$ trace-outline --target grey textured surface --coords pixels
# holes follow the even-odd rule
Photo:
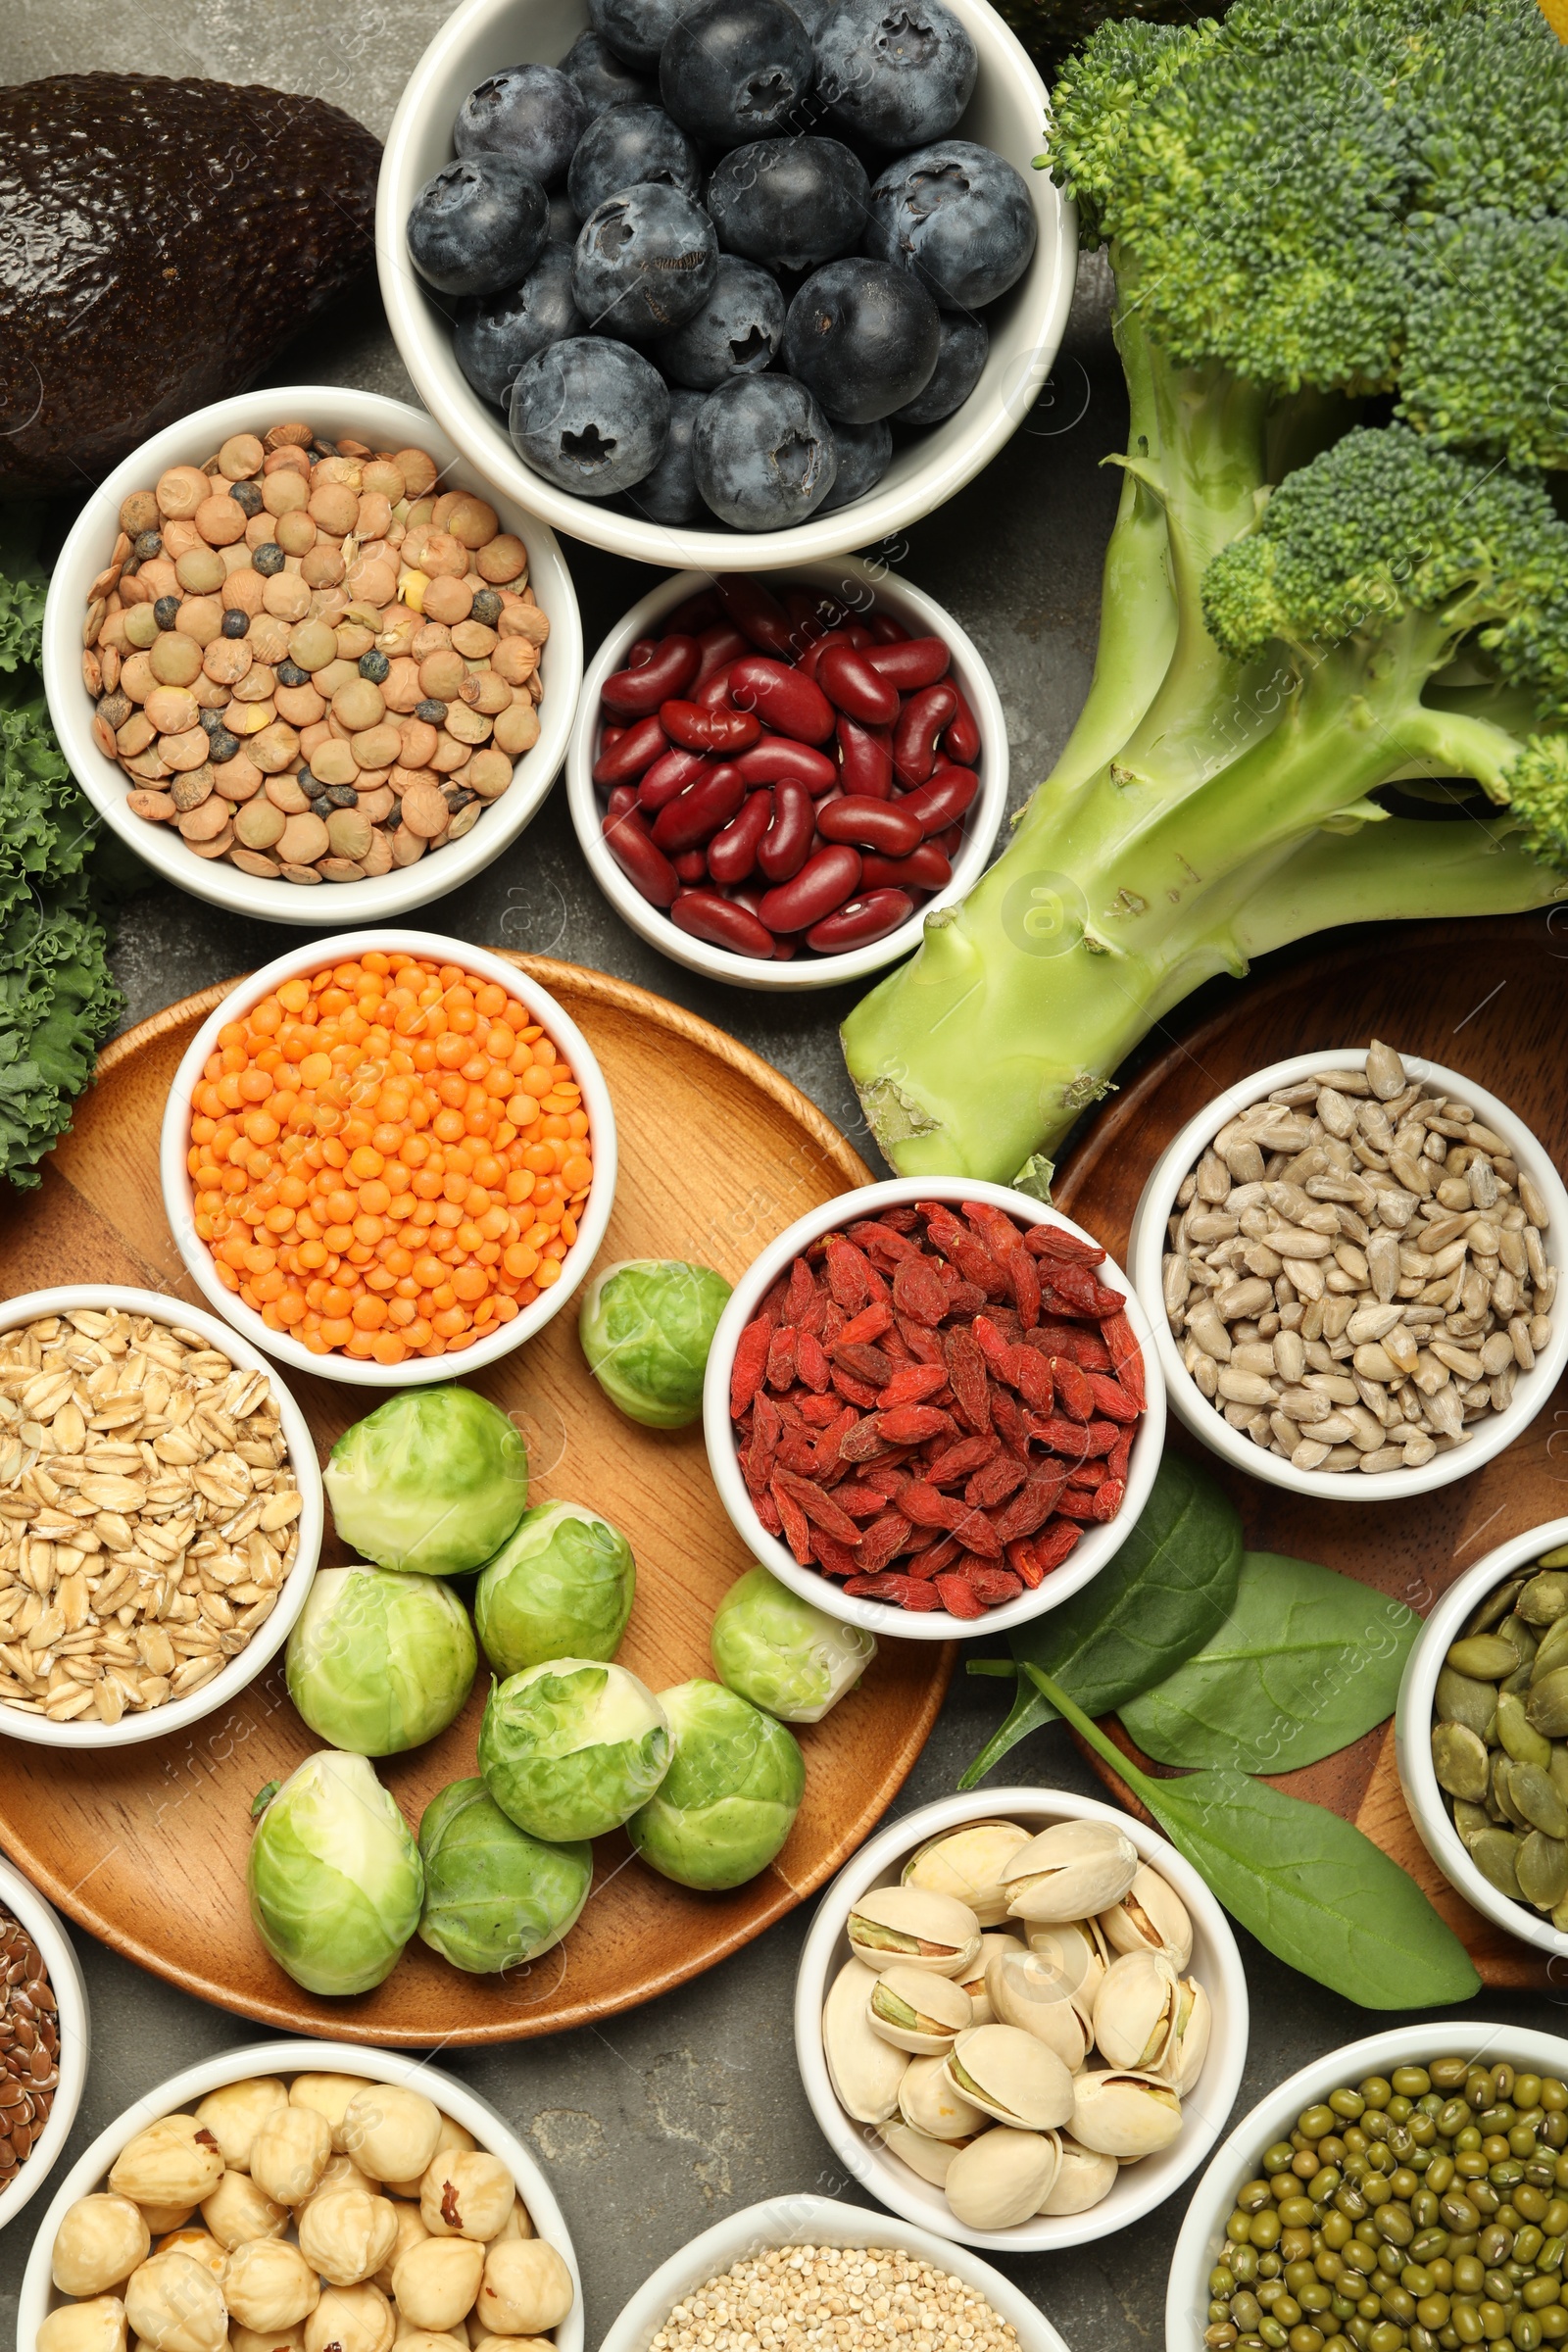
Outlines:
[[[504,2110],[551,2172],[583,2262],[591,2352],[629,2294],[659,2263],[721,2214],[769,2194],[813,2187],[858,2200],[816,2130],[798,2082],[790,2036],[790,1998],[807,1910],[694,1985],[598,2030],[442,2061]],[[895,562],[956,612],[993,666],[1008,716],[1016,803],[1049,765],[1088,686],[1102,554],[1117,484],[1100,461],[1119,445],[1126,416],[1107,330],[1104,276],[1089,266],[1054,385],[1008,448],[963,495],[914,531]],[[378,0],[350,12],[286,0],[240,6],[236,0],[8,0],[0,13],[0,76],[9,81],[86,68],[194,73],[320,93],[384,133],[407,74],[446,12],[440,0]],[[582,865],[559,788],[532,828],[490,872],[431,911],[432,925],[469,939],[558,955],[637,980],[707,1014],[783,1068],[865,1148],[835,1038],[849,993],[781,1003],[706,985],[636,941],[603,901]],[[95,2058],[71,2155],[134,2097],[197,2057],[264,2034],[155,1981],[78,1935],[94,2013]],[[1125,2352],[1161,2343],[1165,2271],[1186,2199],[1180,2193],[1136,2230],[1065,2257],[1007,2264],[1076,2352]],[[155,889],[125,909],[117,960],[134,1018],[277,951],[295,935],[236,922],[172,890]],[[1376,2029],[1378,2021],[1276,1964],[1242,1936],[1254,2011],[1251,2050],[1239,2112],[1312,2055]],[[270,380],[346,382],[412,397],[372,294],[276,364]],[[896,1811],[947,1794],[999,1715],[998,1686],[958,1676],[938,1728]],[[569,548],[590,651],[653,576],[583,548]],[[1058,1726],[1016,1752],[1008,1777],[1100,1792]],[[43,2203],[40,2198],[0,2240],[0,2327],[9,2337],[17,2288]],[[1557,2020],[1552,2001],[1483,1996],[1478,2011],[1549,2030]]]

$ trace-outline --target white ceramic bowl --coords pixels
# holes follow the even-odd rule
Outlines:
[[[787,1544],[770,1535],[757,1516],[740,1468],[729,1413],[730,1370],[741,1334],[770,1287],[811,1242],[888,1207],[932,1199],[955,1206],[964,1200],[988,1201],[1027,1224],[1050,1224],[1087,1243],[1095,1239],[1054,1209],[1000,1185],[955,1178],[894,1179],[838,1196],[798,1220],[762,1252],[740,1279],[715,1330],[705,1380],[704,1430],[710,1471],[730,1520],[754,1555],[784,1583],[829,1615],[887,1638],[939,1642],[1005,1632],[1052,1610],[1087,1585],[1124,1543],[1152,1491],[1164,1440],[1165,1414],[1162,1385],[1154,1375],[1148,1319],[1128,1279],[1108,1257],[1094,1269],[1097,1279],[1121,1295],[1144,1357],[1148,1405],[1132,1446],[1126,1494],[1116,1519],[1106,1524],[1085,1523],[1085,1532],[1062,1566],[1047,1575],[1039,1587],[972,1621],[939,1610],[916,1614],[884,1602],[853,1597],[814,1567],[797,1564]]]
[[[1234,1467],[1292,1493],[1361,1505],[1398,1499],[1446,1486],[1471,1474],[1520,1436],[1548,1400],[1568,1360],[1568,1300],[1560,1296],[1554,1308],[1552,1338],[1532,1371],[1518,1375],[1512,1402],[1504,1412],[1489,1414],[1462,1446],[1436,1453],[1428,1463],[1361,1478],[1357,1472],[1302,1471],[1231,1427],[1188,1376],[1162,1303],[1162,1264],[1177,1190],[1223,1126],[1270,1093],[1323,1070],[1364,1067],[1366,1048],[1347,1048],[1298,1055],[1257,1072],[1216,1098],[1178,1133],[1156,1163],[1144,1188],[1132,1223],[1127,1260],[1134,1284],[1151,1320],[1156,1353],[1172,1408],[1184,1427]],[[1550,1222],[1549,1251],[1568,1250],[1568,1196],[1547,1152],[1508,1107],[1468,1076],[1409,1054],[1401,1055],[1409,1074],[1471,1105],[1483,1123],[1504,1139],[1548,1204]]]
[[[1056,2251],[1116,2234],[1163,2203],[1208,2154],[1228,2117],[1247,2065],[1250,2015],[1246,1978],[1230,1924],[1200,1877],[1158,1833],[1107,1804],[1059,1790],[1016,1787],[950,1797],[905,1816],[880,1832],[847,1863],[823,1895],[802,1953],[795,1993],[795,2048],[807,2096],[822,2132],[855,2180],[897,2213],[943,2238],[1015,2254]],[[922,2180],[882,2145],[874,2129],[852,2121],[836,2098],[822,2050],[821,2014],[831,1984],[851,1954],[844,1927],[852,1907],[872,1887],[897,1883],[905,1861],[931,1838],[974,1821],[1014,1820],[1036,1832],[1067,1818],[1108,1822],[1123,1832],[1170,1884],[1189,1909],[1195,1931],[1191,1971],[1203,1985],[1213,2010],[1211,2039],[1202,2074],[1186,2100],[1182,2135],[1168,2148],[1122,2169],[1106,2199],[1082,2214],[1039,2217],[1003,2230],[979,2231],[957,2223],[941,2188]]]
[[[1063,2340],[1032,2300],[991,2266],[909,2222],[807,2192],[771,2198],[727,2217],[690,2242],[656,2271],[625,2306],[605,2339],[601,2352],[646,2352],[677,2302],[739,2261],[787,2244],[824,2248],[890,2247],[920,2257],[983,2294],[998,2314],[1013,2326],[1022,2352],[1067,2352]]]
[[[153,1709],[128,1712],[114,1726],[89,1717],[61,1724],[0,1704],[0,1735],[58,1749],[118,1749],[176,1734],[228,1705],[281,1648],[304,1605],[318,1564],[324,1525],[323,1493],[316,1446],[305,1418],[276,1368],[251,1339],[223,1320],[172,1295],[108,1285],[64,1286],[15,1298],[0,1304],[0,1329],[8,1330],[44,1316],[114,1307],[191,1331],[238,1364],[267,1374],[277,1398],[291,1465],[302,1500],[296,1556],[272,1610],[244,1648],[199,1690]]]
[[[581,683],[582,640],[576,594],[554,533],[530,512],[521,511],[465,461],[437,422],[411,405],[362,390],[314,385],[247,392],[193,413],[152,437],[114,469],[87,499],[53,568],[43,629],[43,673],[51,718],[73,772],[109,827],[160,875],[204,900],[245,915],[287,924],[317,926],[385,920],[437,900],[491,864],[536,815],[562,764]],[[530,585],[551,625],[541,670],[545,681],[538,741],[514,765],[513,783],[463,839],[384,876],[310,889],[247,874],[225,860],[202,859],[172,827],[138,818],[127,809],[128,779],[92,739],[94,707],[81,676],[81,631],[89,585],[108,563],[123,499],[134,490],[151,488],[166,466],[206,462],[231,433],[265,430],[286,417],[307,420],[328,439],[345,434],[384,448],[423,447],[441,469],[441,487],[478,490],[495,503],[505,528],[520,537],[528,550]]]
[[[293,1368],[357,1386],[386,1389],[427,1385],[486,1366],[525,1343],[566,1304],[585,1277],[604,1238],[613,1202],[617,1162],[616,1133],[610,1095],[595,1055],[576,1024],[547,991],[493,952],[440,935],[399,928],[343,933],[296,948],[238,982],[197,1032],[176,1072],[166,1106],[161,1139],[161,1179],[166,1212],[184,1266],[218,1313],[263,1351]],[[406,954],[452,963],[503,988],[525,1007],[527,1020],[539,1022],[569,1062],[590,1122],[594,1174],[578,1234],[564,1258],[560,1280],[513,1319],[468,1348],[438,1358],[417,1357],[393,1367],[349,1357],[339,1351],[317,1355],[286,1332],[269,1327],[258,1313],[220,1282],[210,1250],[194,1231],[193,1190],[186,1161],[193,1094],[221,1028],[286,981],[372,951]]]
[[[1525,2063],[1544,2074],[1568,2076],[1568,2041],[1536,2031],[1465,2018],[1398,2027],[1332,2051],[1289,2078],[1252,2108],[1218,2149],[1191,2198],[1176,2245],[1168,2280],[1165,2340],[1168,2352],[1198,2352],[1207,2326],[1207,2278],[1218,2258],[1238,2188],[1257,2175],[1263,2151],[1292,2131],[1300,2112],[1339,2086],[1448,2055]]]
[[[10,1862],[0,1856],[0,1904],[12,1913],[27,1933],[43,1957],[56,2001],[60,2047],[57,2085],[49,2118],[31,2152],[0,2194],[0,2231],[7,2226],[41,2187],[62,2153],[80,2106],[90,2052],[90,2025],[85,1984],[75,1953],[53,1908]]]
[[[52,2244],[66,2211],[76,2199],[100,2189],[120,2153],[140,2131],[167,2114],[187,2112],[212,2090],[255,2076],[332,2072],[419,2090],[509,2167],[539,2237],[556,2248],[571,2273],[575,2291],[572,2309],[553,2333],[557,2352],[583,2352],[582,2284],[573,2246],[557,2199],[539,2164],[497,2111],[467,2086],[419,2058],[326,2040],[303,2039],[265,2039],[220,2053],[176,2074],[138,2100],[97,2136],[63,2181],[42,2222],[28,2258],[19,2297],[17,2343],[30,2348],[47,2315],[72,2300],[55,2289],[51,2276]]]
[[[794,567],[778,575],[779,584],[828,589],[862,612],[874,604],[904,622],[914,635],[941,635],[952,649],[954,675],[977,722],[981,738],[980,790],[964,820],[964,832],[948,888],[923,901],[906,924],[870,946],[830,956],[802,956],[772,964],[716,948],[684,933],[639,892],[612,858],[602,833],[605,804],[591,778],[602,724],[599,698],[605,680],[623,665],[627,650],[638,637],[660,624],[670,611],[709,585],[704,573],[676,573],[634,606],[601,646],[586,675],[567,756],[568,805],[581,848],[601,888],[627,923],[660,952],[695,971],[755,990],[798,994],[863,977],[913,952],[920,944],[925,919],[933,910],[961,899],[980,877],[1006,806],[1008,750],[1004,715],[989,671],[969,637],[934,600],[894,573],[844,558]]]
[[[1436,1684],[1449,1646],[1460,1638],[1465,1622],[1494,1589],[1543,1554],[1568,1543],[1568,1516],[1533,1528],[1492,1550],[1445,1592],[1428,1615],[1404,1667],[1396,1712],[1396,1760],[1405,1800],[1424,1846],[1446,1878],[1472,1906],[1505,1932],[1562,1960],[1568,1958],[1568,1935],[1554,1928],[1549,1918],[1500,1892],[1477,1870],[1457,1833],[1433,1767],[1430,1739]]]
[[[768,568],[871,546],[922,519],[973,478],[1022,423],[1047,384],[1070,306],[1076,270],[1076,214],[1047,173],[1031,169],[1044,137],[1046,95],[1040,75],[1014,35],[984,0],[948,0],[974,40],[980,58],[976,91],[954,135],[992,147],[1015,165],[1028,186],[1040,229],[1034,258],[1020,282],[988,312],[991,353],[977,389],[954,416],[899,448],[888,472],[868,496],[775,534],[666,527],[553,487],[519,458],[498,414],[466,382],[454,356],[450,317],[457,305],[423,286],[408,259],[404,224],[420,188],[452,156],[452,122],[464,98],[486,75],[520,61],[557,64],[589,24],[584,0],[466,0],[442,25],[410,77],[386,141],[379,179],[375,243],[382,295],[400,354],[421,397],[470,462],[502,492],[574,537],[645,563],[747,570]]]

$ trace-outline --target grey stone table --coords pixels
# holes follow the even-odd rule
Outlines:
[[[632,2291],[659,2263],[722,2214],[770,2194],[807,2188],[857,2198],[815,2127],[798,2082],[790,2032],[790,1995],[808,1907],[702,1980],[638,2012],[553,2039],[442,2059],[507,2115],[551,2172],[583,2263],[590,2352]],[[1008,448],[968,490],[884,554],[957,613],[994,670],[1008,719],[1016,805],[1049,766],[1087,687],[1095,643],[1101,558],[1117,489],[1102,459],[1121,445],[1126,413],[1107,326],[1107,282],[1088,264],[1054,380]],[[245,7],[221,0],[7,0],[0,12],[0,77],[12,82],[84,68],[199,74],[318,92],[383,134],[408,73],[446,12],[441,0],[369,0],[349,11],[286,0]],[[730,1030],[788,1074],[870,1154],[836,1041],[850,992],[784,1002],[708,986],[638,942],[602,899],[581,861],[560,789],[522,839],[488,873],[439,905],[440,927],[468,939],[564,956],[651,986]],[[86,2097],[68,2155],[173,2069],[261,2032],[180,1994],[77,1934],[93,2009],[95,2048]],[[1181,2192],[1135,2230],[1072,2255],[1006,2264],[1077,2352],[1128,2352],[1161,2343],[1165,2272],[1186,2200]],[[172,889],[157,888],[124,909],[116,963],[132,1019],[279,951],[280,931],[237,922]],[[1241,1936],[1253,2007],[1251,2050],[1238,2114],[1314,2054],[1376,2029],[1379,2021],[1281,1966]],[[355,384],[413,399],[378,305],[369,293],[278,359],[270,381]],[[999,1686],[958,1674],[935,1733],[894,1812],[948,1794],[998,1718]],[[568,542],[590,651],[655,575]],[[1016,1778],[1093,1792],[1100,1788],[1058,1726],[1015,1751]],[[39,2202],[0,2239],[0,2324],[7,2333]],[[1551,2031],[1558,2013],[1549,2000],[1484,1995],[1478,2011]]]

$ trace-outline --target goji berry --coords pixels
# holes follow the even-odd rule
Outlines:
[[[782,1533],[796,1561],[804,1566],[811,1559],[811,1530],[804,1511],[783,1483],[789,1474],[775,1471],[767,1490],[780,1519]]]
[[[808,1330],[801,1329],[796,1346],[797,1368],[800,1379],[818,1396],[828,1389],[830,1377],[829,1361],[819,1340]]]
[[[1012,1378],[1011,1346],[990,1315],[977,1314],[970,1328],[990,1374],[1011,1386],[1017,1385]]]
[[[1088,1375],[1067,1357],[1053,1357],[1048,1360],[1055,1391],[1056,1401],[1061,1411],[1074,1420],[1087,1423],[1094,1415],[1095,1396]]]
[[[1027,1540],[1018,1540],[1005,1545],[1004,1556],[1008,1565],[1024,1586],[1031,1589],[1037,1588],[1043,1580],[1045,1572],[1039,1563],[1034,1544]]]
[[[858,1577],[845,1587],[845,1592],[853,1596],[886,1600],[918,1613],[934,1611],[940,1606],[938,1598],[928,1586],[892,1571],[880,1575]]]
[[[878,1432],[888,1443],[896,1445],[917,1445],[927,1439],[948,1433],[952,1426],[950,1416],[940,1408],[922,1403],[896,1407],[876,1413]]]
[[[1027,1330],[1038,1324],[1041,1307],[1041,1283],[1035,1261],[1022,1247],[1014,1250],[1003,1262],[1011,1282],[1014,1301],[1022,1327]]]
[[[1030,1433],[1049,1449],[1068,1460],[1083,1460],[1097,1454],[1108,1453],[1117,1437],[1117,1425],[1107,1422],[1076,1423],[1060,1416],[1044,1417],[1028,1416]]]
[[[775,1467],[781,1467],[792,1473],[804,1475],[812,1470],[815,1458],[813,1441],[807,1428],[786,1431],[776,1450]]]
[[[830,1369],[830,1385],[846,1401],[864,1410],[873,1410],[880,1403],[880,1394],[877,1389],[844,1371],[835,1364]]]
[[[1129,1319],[1123,1310],[1105,1318],[1102,1325],[1102,1334],[1117,1378],[1138,1410],[1145,1409],[1147,1401],[1142,1351]]]
[[[860,1474],[860,1483],[873,1488],[888,1498],[896,1501],[908,1482],[908,1474],[898,1467],[872,1462]]]
[[[1080,1241],[1055,1224],[1044,1223],[1031,1228],[1024,1236],[1024,1246],[1035,1257],[1074,1261],[1089,1266],[1102,1262],[1107,1252],[1100,1246]]]
[[[992,1418],[991,1397],[984,1357],[971,1329],[959,1325],[944,1334],[944,1348],[949,1376],[959,1417],[977,1435],[990,1428]]]
[[[965,1437],[940,1449],[926,1466],[925,1477],[932,1486],[954,1483],[997,1458],[1000,1452],[999,1442],[993,1435]]]
[[[856,1313],[826,1342],[830,1354],[838,1346],[869,1344],[878,1340],[892,1327],[892,1307],[886,1301],[875,1301]]]
[[[1001,1558],[1003,1549],[1002,1541],[992,1523],[982,1512],[970,1510],[953,1529],[956,1539],[969,1550],[989,1558]]]
[[[1004,1445],[1021,1460],[1030,1459],[1030,1442],[1033,1418],[1005,1389],[998,1389],[991,1394],[992,1414],[996,1430]]]
[[[846,1340],[842,1335],[834,1343],[830,1352],[833,1364],[878,1391],[884,1388],[892,1377],[894,1367],[891,1359],[880,1349],[868,1344],[858,1344]]]
[[[914,1525],[952,1531],[967,1516],[967,1506],[955,1498],[942,1494],[936,1488],[918,1480],[910,1480],[899,1497],[899,1507],[905,1517]]]
[[[792,1325],[782,1324],[771,1335],[767,1356],[766,1386],[776,1394],[787,1394],[796,1385],[796,1333]]]
[[[1136,1422],[1141,1409],[1124,1387],[1106,1374],[1090,1373],[1085,1375],[1096,1409],[1121,1423]]]
[[[986,1509],[1000,1505],[1024,1485],[1027,1477],[1026,1465],[1012,1457],[1000,1456],[970,1476],[964,1490],[964,1500],[974,1509]]]
[[[781,1515],[770,1491],[764,1490],[754,1496],[754,1506],[760,1522],[767,1534],[778,1539],[784,1533]]]
[[[965,1577],[954,1569],[936,1575],[933,1583],[941,1603],[951,1615],[962,1619],[975,1619],[985,1614],[985,1606]]]
[[[897,1509],[888,1508],[863,1532],[856,1555],[861,1569],[868,1574],[882,1569],[900,1552],[909,1532],[909,1524]]]
[[[1093,1521],[1097,1515],[1099,1489],[1093,1491],[1075,1487],[1069,1483],[1057,1502],[1057,1513],[1066,1518],[1081,1521]]]
[[[817,1284],[809,1266],[803,1257],[797,1257],[792,1264],[783,1308],[783,1320],[798,1327],[817,1297]]]
[[[1021,1346],[1014,1351],[1013,1364],[1017,1391],[1030,1410],[1049,1415],[1054,1409],[1055,1390],[1050,1359],[1034,1347]]]
[[[804,1425],[818,1430],[826,1427],[838,1418],[843,1402],[831,1390],[821,1394],[811,1393],[800,1398],[798,1408]]]
[[[881,1404],[884,1410],[907,1403],[926,1402],[947,1390],[948,1383],[945,1365],[909,1364],[897,1369],[881,1392]]]
[[[813,1527],[810,1536],[812,1553],[818,1566],[828,1575],[835,1578],[851,1578],[862,1573],[858,1552],[837,1542],[819,1528]]]
[[[935,1329],[926,1327],[901,1314],[896,1316],[896,1330],[914,1361],[930,1366],[946,1366],[939,1337]]]
[[[840,1459],[849,1463],[869,1462],[894,1449],[879,1432],[874,1415],[868,1414],[846,1433],[840,1442]]]
[[[1100,1284],[1084,1264],[1053,1261],[1043,1285],[1043,1300],[1049,1291],[1055,1301],[1064,1304],[1069,1314],[1079,1314],[1101,1321],[1121,1310],[1121,1296]]]
[[[1114,1519],[1125,1497],[1125,1484],[1121,1480],[1107,1478],[1096,1492],[1093,1500],[1092,1516],[1096,1521],[1104,1523]]]
[[[904,1259],[920,1254],[916,1245],[883,1220],[861,1220],[848,1228],[848,1238],[864,1250],[874,1263],[881,1262],[883,1270],[891,1274]]]
[[[933,1329],[943,1321],[949,1310],[948,1292],[934,1266],[920,1252],[897,1264],[892,1277],[892,1303],[899,1313],[916,1325]]]
[[[1111,1369],[1109,1353],[1100,1337],[1083,1326],[1059,1323],[1042,1323],[1026,1335],[1028,1345],[1040,1350],[1048,1357],[1053,1354],[1066,1355],[1082,1369],[1105,1371]]]
[[[971,1589],[986,1607],[1000,1606],[1017,1597],[1023,1589],[1021,1579],[1004,1568],[999,1568],[976,1562],[966,1562],[964,1572]]]
[[[1036,1561],[1044,1574],[1061,1565],[1079,1541],[1082,1531],[1077,1525],[1060,1522],[1046,1530],[1035,1542],[1033,1548]]]
[[[1031,1536],[1050,1518],[1065,1483],[1065,1473],[1051,1474],[1036,1472],[1029,1477],[1025,1486],[996,1518],[995,1526],[1004,1543]]]
[[[730,1392],[730,1411],[733,1418],[739,1419],[751,1405],[765,1374],[772,1327],[763,1318],[757,1318],[745,1327],[738,1342],[731,1371]]]
[[[1133,1432],[1124,1428],[1106,1458],[1107,1476],[1125,1481],[1127,1476],[1133,1441]]]

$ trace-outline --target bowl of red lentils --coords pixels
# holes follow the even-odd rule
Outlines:
[[[236,984],[199,1029],[175,1075],[164,1120],[161,1158],[165,1206],[184,1264],[208,1300],[231,1325],[281,1363],[360,1386],[414,1386],[492,1362],[529,1339],[565,1304],[587,1274],[609,1225],[616,1175],[616,1135],[609,1092],[588,1042],[552,995],[496,953],[415,930],[351,933],[293,951]]]
[[[411,406],[358,390],[301,387],[244,394],[192,414],[141,445],[88,499],[51,576],[42,660],[51,716],[72,768],[106,823],[162,875],[211,902],[265,920],[311,925],[394,918],[465,883],[512,845],[543,804],[564,758],[582,676],[581,625],[569,572],[550,528],[489,491],[431,418]]]

